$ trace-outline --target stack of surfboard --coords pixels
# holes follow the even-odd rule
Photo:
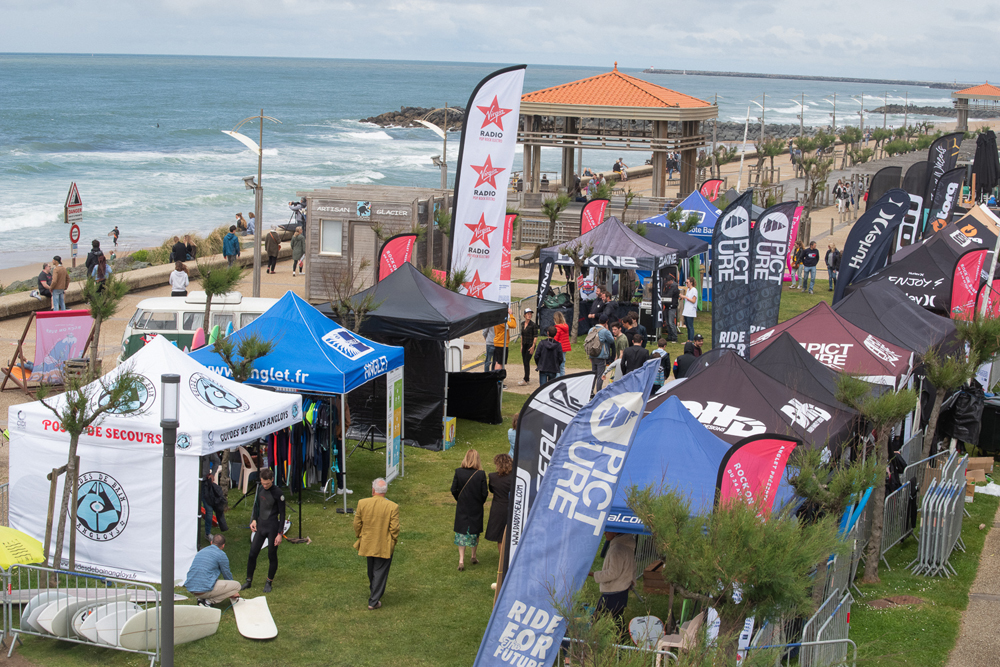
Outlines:
[[[155,650],[158,632],[156,607],[144,609],[131,599],[131,595],[124,591],[103,591],[90,589],[79,591],[82,595],[74,596],[65,591],[44,591],[33,597],[24,608],[21,615],[21,628],[62,638],[81,639],[96,643],[142,651]],[[189,605],[174,606],[174,644],[181,644],[210,636],[217,631],[221,616],[221,609]]]

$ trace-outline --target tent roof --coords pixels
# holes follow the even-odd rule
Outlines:
[[[535,103],[626,107],[672,108],[707,108],[713,106],[708,102],[622,73],[615,68],[610,72],[572,82],[528,93],[522,95],[522,103]]]
[[[788,332],[783,332],[776,340],[753,359],[751,364],[782,384],[805,396],[845,411],[852,411],[849,407],[836,400],[837,384],[837,374],[808,353]]]
[[[702,220],[688,233],[710,241],[715,224],[721,212],[718,208],[698,191],[694,190],[670,211],[677,210],[699,213]]]
[[[235,332],[229,337],[236,342],[254,334],[265,340],[274,341],[274,350],[268,355],[253,362],[254,374],[245,384],[275,387],[307,393],[340,394],[350,392],[378,376],[403,365],[403,349],[399,347],[377,344],[353,333],[329,319],[290,290],[273,306],[251,323]],[[191,353],[192,358],[227,376],[230,372],[212,346],[207,346]]]
[[[660,245],[643,237],[626,226],[615,216],[611,216],[592,230],[571,241],[546,248],[541,251],[542,256],[559,256],[561,247],[574,245],[579,242],[585,247],[592,247],[595,254],[588,260],[587,265],[607,266],[600,261],[602,257],[629,258],[654,261],[658,269],[676,263],[677,250]],[[648,267],[620,267],[624,268],[637,268],[648,269]]]
[[[726,442],[733,444],[746,437],[766,432],[798,437],[811,447],[822,448],[828,443],[837,445],[849,436],[853,418],[851,414],[797,392],[754,367],[730,349],[718,357],[694,376],[677,382],[649,400],[646,413],[650,413],[671,396],[677,396],[689,411],[712,432]]]
[[[301,421],[301,397],[256,389],[226,378],[203,366],[162,336],[156,335],[127,361],[87,386],[93,401],[99,402],[104,398],[101,383],[111,383],[127,368],[141,377],[142,386],[130,400],[130,407],[137,407],[137,411],[124,415],[109,411],[98,429],[92,435],[82,434],[79,442],[97,446],[133,450],[145,449],[153,456],[162,455],[161,400],[161,374],[180,374],[180,422],[177,445],[177,455],[200,456],[238,446]],[[43,420],[52,420],[53,414],[39,402],[9,408],[15,413],[25,413],[26,433],[35,436],[52,438],[54,433],[43,428]],[[66,393],[46,401],[58,409],[66,404]]]
[[[361,328],[365,335],[385,335],[407,338],[438,340],[450,340],[506,321],[508,309],[506,304],[476,298],[452,292],[426,276],[411,263],[404,263],[395,271],[372,287],[354,296],[359,299],[371,294],[377,307],[367,314]],[[328,316],[332,314],[328,304],[319,309]]]
[[[734,188],[730,188],[724,195],[730,204],[733,202],[742,194]],[[752,220],[757,220],[764,209],[764,208],[752,203],[752,210],[751,212]]]
[[[879,384],[894,385],[899,377],[909,371],[912,358],[912,351],[881,339],[856,326],[835,312],[826,301],[822,301],[811,309],[793,318],[768,329],[758,332],[751,337],[751,354],[754,358],[775,341],[782,332],[787,331],[817,359],[834,370],[860,374],[868,381]]]
[[[836,313],[858,327],[884,340],[915,351],[921,357],[931,347],[942,346],[955,338],[956,328],[951,320],[934,314],[917,305],[900,289],[888,281],[883,280],[864,285],[841,300],[833,308]]]
[[[689,234],[672,228],[665,214],[638,221],[646,226],[645,238],[660,245],[677,249],[679,259],[684,259],[704,253],[709,249],[710,243],[703,239],[695,237]]]
[[[954,98],[978,99],[987,100],[1000,100],[1000,88],[986,82],[986,83],[970,87],[962,90],[956,91],[950,95]]]

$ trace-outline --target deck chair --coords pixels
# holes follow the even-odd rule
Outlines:
[[[664,650],[685,651],[696,645],[701,628],[704,623],[706,612],[702,611],[693,618],[681,625],[678,633],[664,636],[660,638],[656,645],[656,650]],[[656,663],[657,667],[660,667],[662,656],[657,654]]]

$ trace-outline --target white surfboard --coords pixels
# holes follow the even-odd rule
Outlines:
[[[73,631],[73,623],[74,617],[79,611],[102,605],[125,600],[128,594],[123,591],[119,593],[109,590],[107,591],[97,591],[98,597],[71,597],[50,604],[39,617],[38,624],[49,633],[58,637],[68,637]]]
[[[141,613],[142,609],[135,610],[123,607],[109,612],[109,613],[101,618],[96,620],[95,631],[98,643],[107,644],[113,646],[117,645],[119,636],[122,630],[129,619]]]
[[[266,596],[259,596],[251,599],[243,598],[236,601],[233,606],[234,613],[240,634],[247,638],[261,640],[271,639],[277,636],[278,631],[269,609]]]
[[[656,645],[660,638],[664,633],[664,626],[661,620],[655,616],[634,617],[629,624],[629,629],[630,635],[635,645],[639,647],[652,650]]]
[[[174,645],[182,644],[213,635],[217,631],[222,611],[214,608],[194,605],[174,606]],[[155,650],[157,643],[157,610],[152,607],[129,618],[121,629],[118,642],[121,647],[132,650]]]
[[[134,602],[121,601],[86,610],[87,614],[76,631],[80,636],[90,641],[115,644],[122,625],[128,618],[143,610]],[[113,642],[100,640],[98,632],[98,622],[112,616],[116,616],[121,613],[120,622],[116,625],[109,622],[110,627],[105,629],[106,636],[113,639]]]
[[[21,627],[28,630],[36,632],[42,632],[41,628],[35,624],[35,620],[42,609],[51,602],[67,596],[65,592],[54,590],[44,590],[32,597],[21,613]]]

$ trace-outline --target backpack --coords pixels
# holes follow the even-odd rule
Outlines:
[[[603,344],[600,339],[599,334],[600,330],[596,327],[589,330],[584,343],[584,349],[590,358],[597,358],[600,354],[603,348]]]

